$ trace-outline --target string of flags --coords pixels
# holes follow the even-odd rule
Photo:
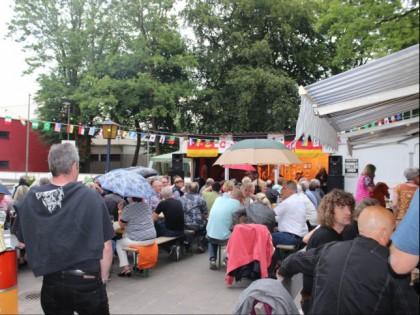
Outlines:
[[[29,121],[33,130],[53,131],[58,133],[62,132],[69,133],[76,133],[79,135],[85,135],[94,136],[98,135],[102,136],[102,129],[94,126],[78,125],[69,124],[57,122],[44,121],[35,119]],[[153,142],[157,140],[161,144],[167,144],[172,145],[176,144],[177,137],[181,143],[186,138],[173,135],[166,135],[155,133],[143,133],[134,131],[119,129],[117,132],[117,137],[124,139],[129,139],[136,140],[139,138],[144,141]],[[194,144],[198,147],[203,143],[209,143],[211,142],[217,147],[219,143],[219,139],[201,139],[189,138],[189,145]],[[11,116],[5,116],[4,121],[6,125],[10,125],[13,120]],[[24,118],[18,118],[24,127],[28,122],[28,120]]]
[[[68,124],[60,122],[53,122],[34,119],[29,121],[32,129],[37,130],[49,131],[53,130],[55,132],[76,133],[79,135],[86,135],[93,136],[98,135],[102,136],[102,129],[94,126],[78,125]],[[154,133],[143,133],[129,130],[119,129],[116,136],[123,139],[128,139],[137,140],[138,136],[142,141],[155,142],[157,139],[160,144],[165,144],[174,145],[176,142],[177,137],[181,143],[184,141],[184,137],[180,137],[175,135],[170,135]],[[387,117],[363,126],[351,129],[350,132],[388,124],[401,120],[403,116],[401,113],[390,117]],[[219,139],[208,139],[192,138],[188,137],[188,145],[193,147],[194,143],[198,147],[202,146],[205,144],[212,143],[215,147],[219,147]],[[7,125],[11,125],[13,118],[10,116],[4,116],[4,123]],[[26,118],[19,117],[20,122],[24,127],[29,122]],[[319,139],[312,139],[312,147],[319,147]],[[302,146],[304,147],[308,146],[308,139],[304,138],[302,141]],[[289,146],[293,149],[295,145],[293,143]]]

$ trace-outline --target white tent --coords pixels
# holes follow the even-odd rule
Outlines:
[[[353,149],[362,148],[372,141],[385,140],[389,143],[395,143],[419,136],[419,117],[410,117],[400,121],[364,129],[356,130],[355,129],[378,121],[384,118],[402,114],[419,108],[419,45],[415,45],[386,57],[372,61],[359,67],[308,86],[300,88],[301,100],[300,112],[296,128],[296,140],[303,135],[318,139],[325,148],[338,149],[338,137],[346,137],[350,155]]]

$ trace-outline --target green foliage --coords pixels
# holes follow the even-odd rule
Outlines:
[[[319,31],[325,35],[325,39],[331,53],[331,62],[333,70],[333,74],[341,72],[365,63],[369,60],[385,56],[392,53],[419,43],[419,13],[418,0],[412,1],[364,0],[365,1],[319,0],[323,7],[317,25]]]
[[[67,1],[45,0],[16,0],[14,6],[15,15],[9,24],[9,36],[22,43],[28,54],[28,72],[41,69],[43,73],[38,78],[40,87],[35,100],[40,104],[39,115],[42,120],[67,122],[69,108],[71,124],[93,125],[95,121],[107,118],[137,131],[166,132],[250,132],[277,131],[294,132],[299,106],[298,86],[310,84],[364,63],[370,59],[380,57],[418,43],[419,39],[418,1],[384,0],[187,0],[182,16],[195,35],[190,43],[180,35],[179,19],[174,13],[175,0],[87,0]],[[72,134],[70,138],[78,140],[82,161],[88,162],[90,154],[90,137]],[[46,131],[43,136],[51,144],[66,136]],[[158,142],[152,146],[159,153]]]

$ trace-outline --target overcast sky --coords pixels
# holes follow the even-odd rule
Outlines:
[[[37,89],[36,75],[27,75],[23,76],[23,72],[27,69],[25,62],[25,54],[21,51],[22,45],[9,39],[4,39],[7,32],[6,22],[11,19],[13,11],[10,7],[14,0],[0,0],[0,75],[0,117],[8,116],[12,116],[12,118],[27,117],[28,113],[28,104],[29,94],[34,95]],[[35,109],[35,104],[31,101],[32,104],[31,109]]]
[[[7,31],[7,27],[6,23],[10,21],[13,15],[12,5],[15,0],[0,0],[0,117],[9,116],[16,118],[22,117],[27,118],[28,112],[29,94],[31,94],[31,118],[34,118],[33,110],[36,108],[33,98],[38,88],[36,80],[36,74],[28,75],[22,75],[27,68],[25,61],[25,53],[22,52],[23,44],[14,42],[11,38],[5,38]],[[189,29],[181,28],[183,35],[191,35]],[[176,6],[178,10],[183,7],[183,3]]]

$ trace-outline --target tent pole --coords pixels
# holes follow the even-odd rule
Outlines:
[[[224,175],[225,179],[225,180],[229,180],[229,168],[225,168],[225,177]]]

